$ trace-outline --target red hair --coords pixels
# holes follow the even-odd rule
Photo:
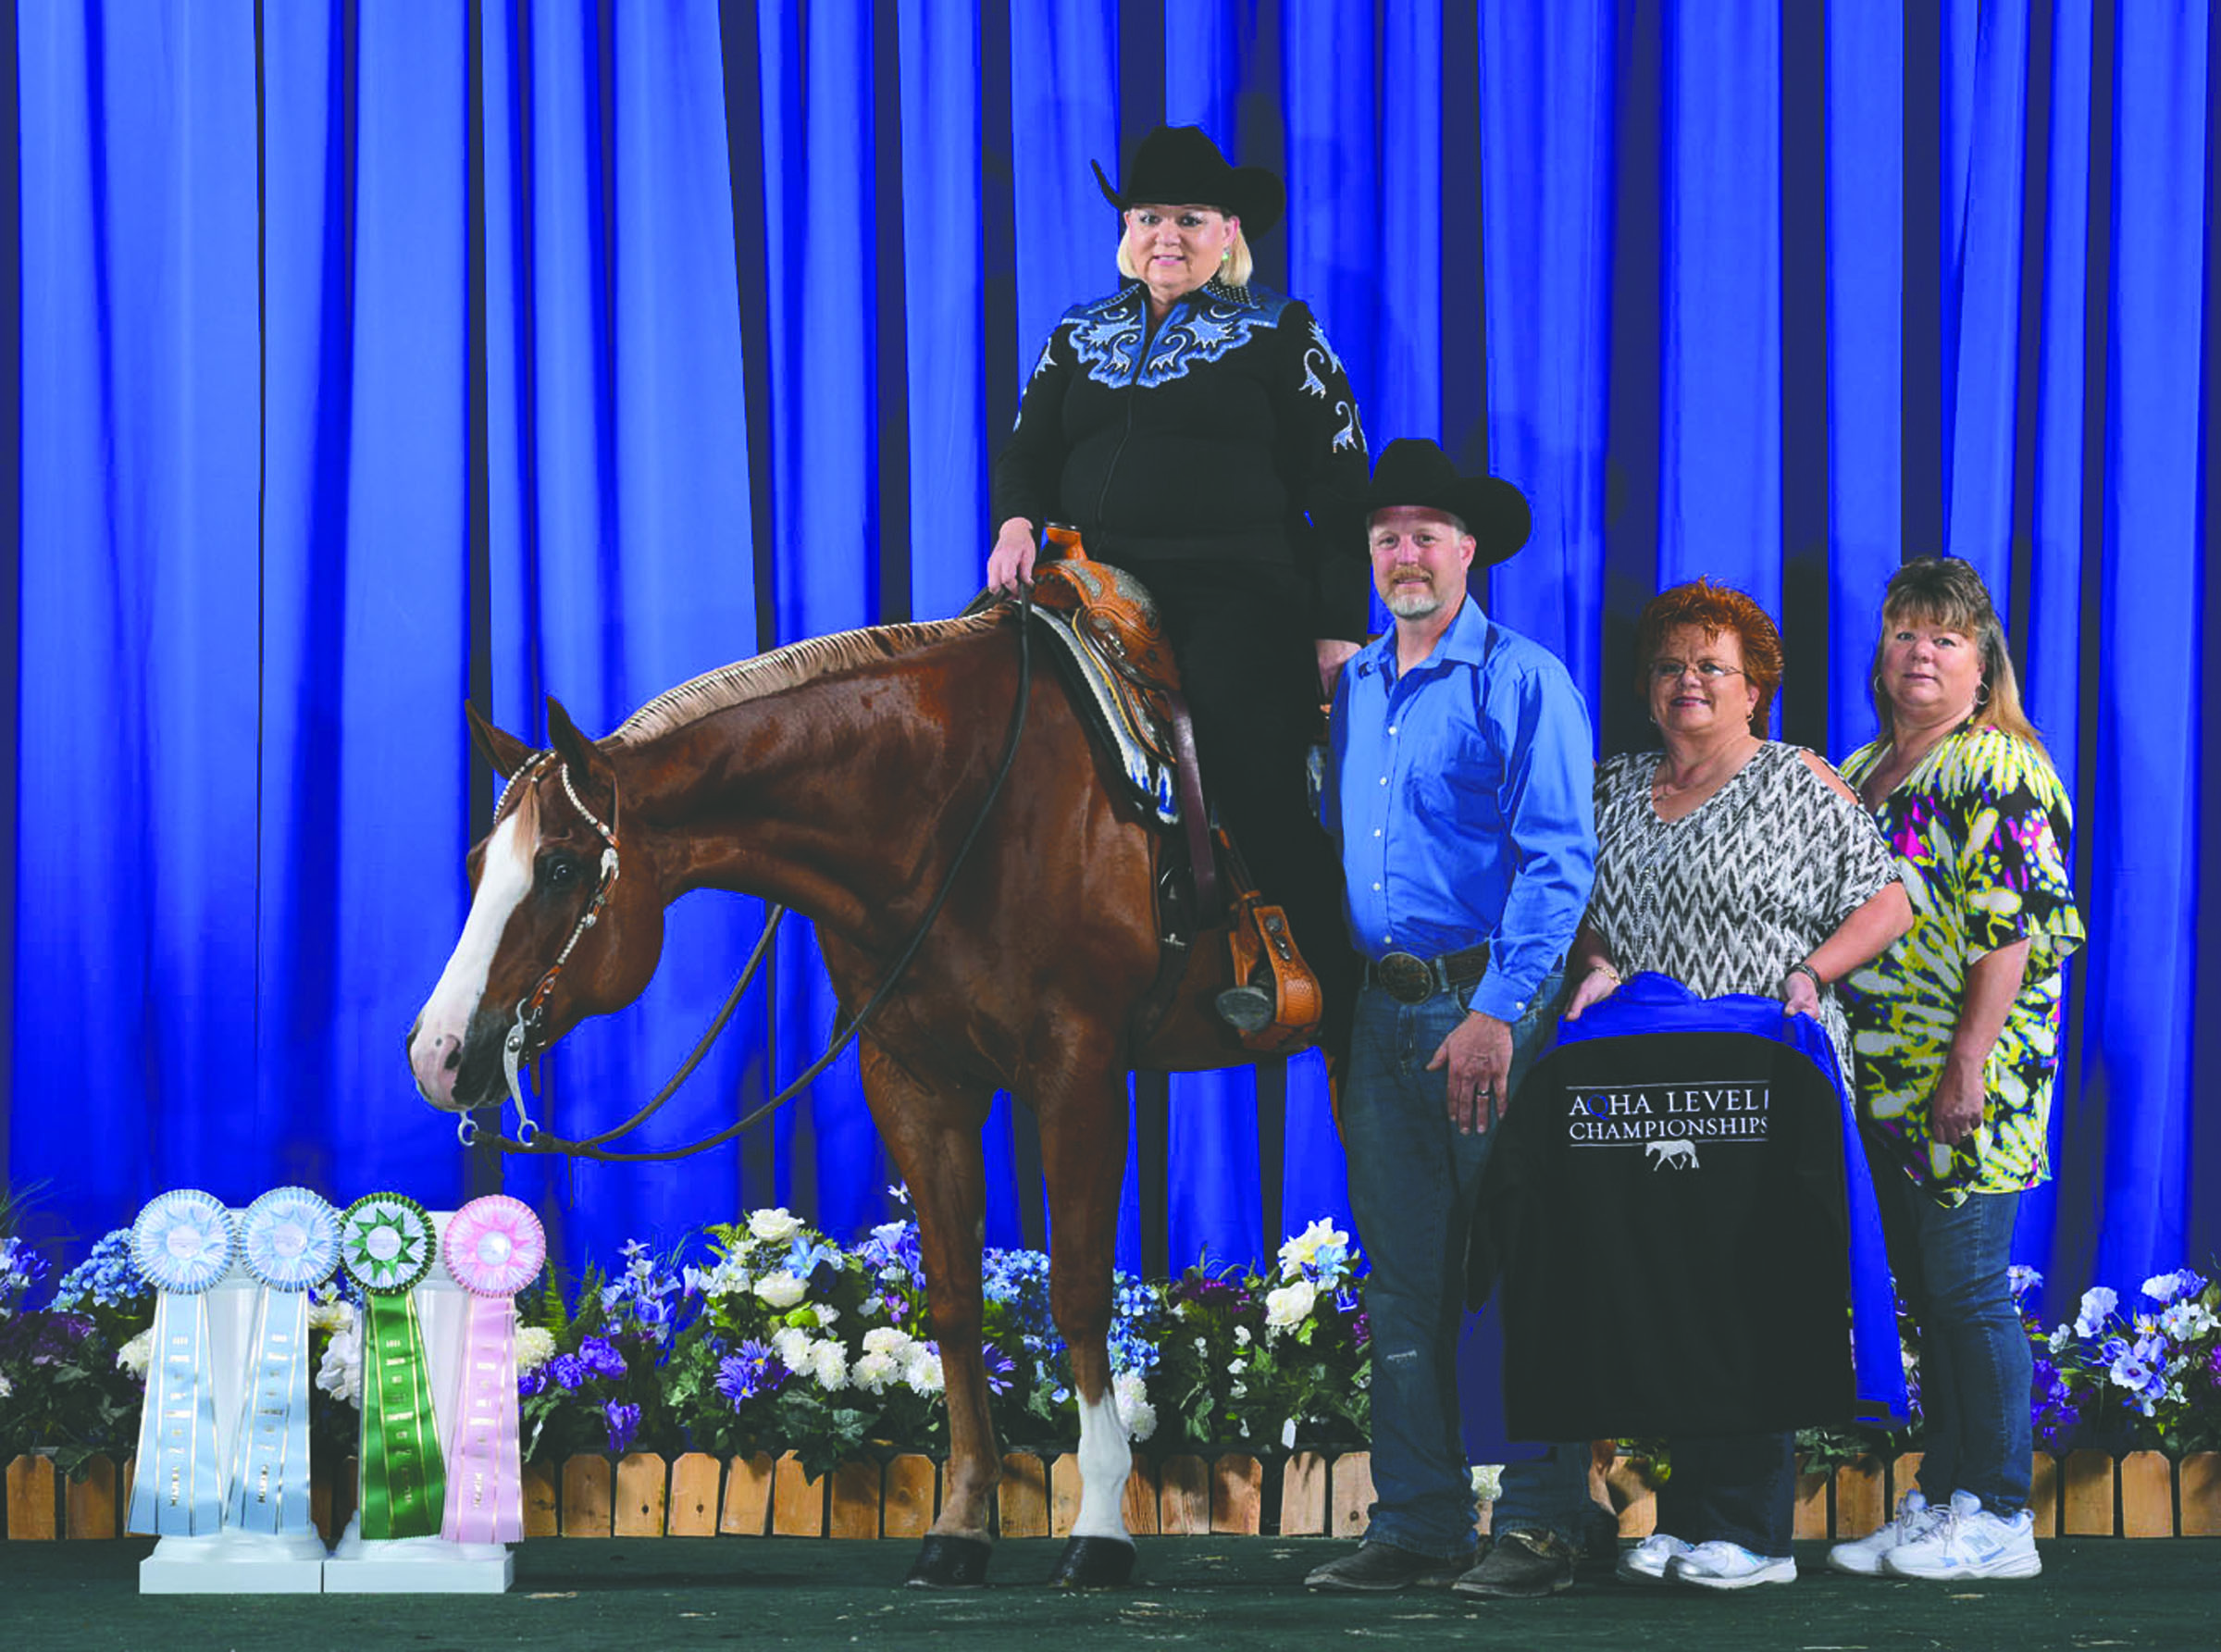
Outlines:
[[[1753,732],[1764,735],[1773,698],[1782,679],[1783,663],[1781,638],[1775,624],[1749,595],[1733,588],[1713,584],[1702,578],[1661,591],[1647,603],[1638,618],[1635,651],[1638,691],[1647,697],[1651,666],[1667,634],[1682,627],[1696,627],[1708,638],[1730,632],[1737,637],[1743,655],[1745,678],[1758,693],[1749,722]]]

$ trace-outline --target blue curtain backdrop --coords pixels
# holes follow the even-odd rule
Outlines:
[[[1564,654],[1614,751],[1643,736],[1626,652],[1634,610],[1660,585],[1703,573],[1746,587],[1783,618],[1790,652],[1782,731],[1839,758],[1870,731],[1863,685],[1884,579],[1902,556],[1942,549],[1975,561],[2005,604],[2033,710],[2079,803],[2077,877],[2094,940],[2074,975],[2053,1186],[2029,1203],[2019,1248],[2068,1293],[2093,1276],[2127,1284],[2221,1244],[2221,1131],[2192,1108],[2221,1021],[2221,974],[2200,921],[2221,863],[2203,804],[2221,746],[2205,549],[2215,526],[2216,44],[2204,4],[1916,0],[1901,8],[1743,1],[1353,6],[1334,0],[460,6],[20,0],[6,26],[17,164],[6,181],[10,594],[6,1177],[52,1180],[42,1219],[84,1241],[179,1183],[242,1200],[282,1180],[345,1198],[390,1185],[445,1205],[500,1174],[550,1213],[573,1256],[786,1202],[847,1237],[890,1208],[851,1057],[762,1137],[677,1168],[501,1168],[467,1158],[412,1091],[400,1045],[466,910],[460,863],[494,795],[463,738],[464,701],[536,739],[547,692],[595,730],[685,677],[807,634],[955,611],[975,588],[986,542],[986,471],[1040,341],[1065,305],[1110,288],[1115,225],[1090,176],[1157,120],[1194,121],[1288,180],[1288,222],[1258,242],[1260,279],[1310,301],[1347,362],[1372,441],[1430,434],[1530,493],[1535,537],[1481,592],[1494,613]],[[1346,1208],[1319,1068],[1293,1066],[1139,1086],[1121,1255],[1126,1266],[1266,1255],[1284,1229]],[[580,1133],[645,1097],[693,1038],[759,932],[757,902],[704,894],[675,910],[662,972],[638,1008],[576,1032],[548,1069],[553,1117]],[[815,1056],[833,1012],[805,925],[781,940],[778,976],[652,1139],[668,1144],[728,1116]],[[989,1123],[991,1243],[1042,1238],[1037,1147],[1005,1099]]]

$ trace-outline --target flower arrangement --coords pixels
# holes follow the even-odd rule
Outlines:
[[[934,1335],[914,1221],[889,1221],[847,1249],[788,1210],[759,1210],[661,1254],[628,1242],[614,1271],[543,1283],[519,1299],[519,1396],[527,1456],[548,1462],[580,1452],[797,1453],[813,1474],[855,1455],[947,1450],[941,1350]],[[1268,1272],[1197,1266],[1170,1283],[1116,1277],[1110,1355],[1118,1410],[1135,1443],[1153,1454],[1243,1448],[1257,1454],[1361,1447],[1369,1437],[1371,1355],[1360,1260],[1346,1232],[1320,1220],[1286,1240]],[[2103,1286],[2085,1293],[2074,1321],[2049,1328],[2023,1310],[2037,1360],[2030,1401],[2039,1447],[2156,1447],[2175,1454],[2221,1448],[2221,1283],[2187,1269],[2148,1279],[2131,1305]],[[114,1231],[56,1283],[45,1308],[31,1307],[51,1269],[20,1237],[0,1236],[0,1460],[37,1448],[71,1471],[94,1452],[128,1453],[135,1437],[155,1298],[130,1261],[128,1230]],[[986,1256],[983,1336],[993,1416],[1008,1448],[1068,1448],[1079,1429],[1070,1358],[1050,1315],[1048,1257],[1022,1248]],[[312,1431],[320,1464],[353,1454],[360,1409],[361,1318],[354,1287],[338,1281],[316,1291],[309,1308],[317,1369]],[[1807,1431],[1799,1440],[1818,1467],[1917,1441],[1916,1431],[1892,1438],[1860,1430]],[[1628,1455],[1652,1457],[1654,1479],[1670,1471],[1658,1442],[1627,1442]],[[1908,1382],[1918,1397],[1917,1338],[1904,1322]],[[2041,1279],[2016,1269],[2016,1297],[2026,1302]]]

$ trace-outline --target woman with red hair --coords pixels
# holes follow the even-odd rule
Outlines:
[[[1746,594],[1700,579],[1662,592],[1644,608],[1637,626],[1637,672],[1662,749],[1616,757],[1599,766],[1594,795],[1598,853],[1590,908],[1568,962],[1570,1020],[1610,994],[1626,975],[1656,970],[1706,998],[1733,993],[1780,996],[1788,1013],[1814,1016],[1828,1033],[1843,1072],[1850,1072],[1849,1030],[1833,983],[1885,950],[1911,923],[1910,904],[1887,844],[1856,797],[1820,756],[1765,736],[1768,712],[1783,669],[1777,627]],[[1794,1580],[1790,1544],[1794,1483],[1793,1435],[1773,1432],[1672,1440],[1673,1475],[1659,1495],[1658,1533],[1620,1559],[1623,1580],[1729,1589]]]

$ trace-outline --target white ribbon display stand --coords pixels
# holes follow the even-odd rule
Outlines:
[[[360,1535],[361,1515],[357,1511],[322,1568],[322,1588],[331,1593],[503,1593],[514,1584],[515,1559],[508,1545],[500,1543],[455,1543],[440,1536],[367,1541]],[[459,1423],[447,1398],[458,1388],[470,1297],[437,1264],[414,1289],[423,1331],[441,1449],[452,1461]],[[443,1237],[452,1211],[431,1211],[437,1236]]]
[[[228,1528],[205,1535],[163,1535],[139,1567],[141,1594],[309,1594],[322,1591],[326,1550],[314,1532],[283,1534],[250,1533]],[[235,1253],[229,1270],[205,1294],[209,1330],[208,1373],[213,1389],[217,1462],[231,1465],[252,1380],[254,1318],[264,1287]],[[230,1211],[235,1225],[244,1212]]]

